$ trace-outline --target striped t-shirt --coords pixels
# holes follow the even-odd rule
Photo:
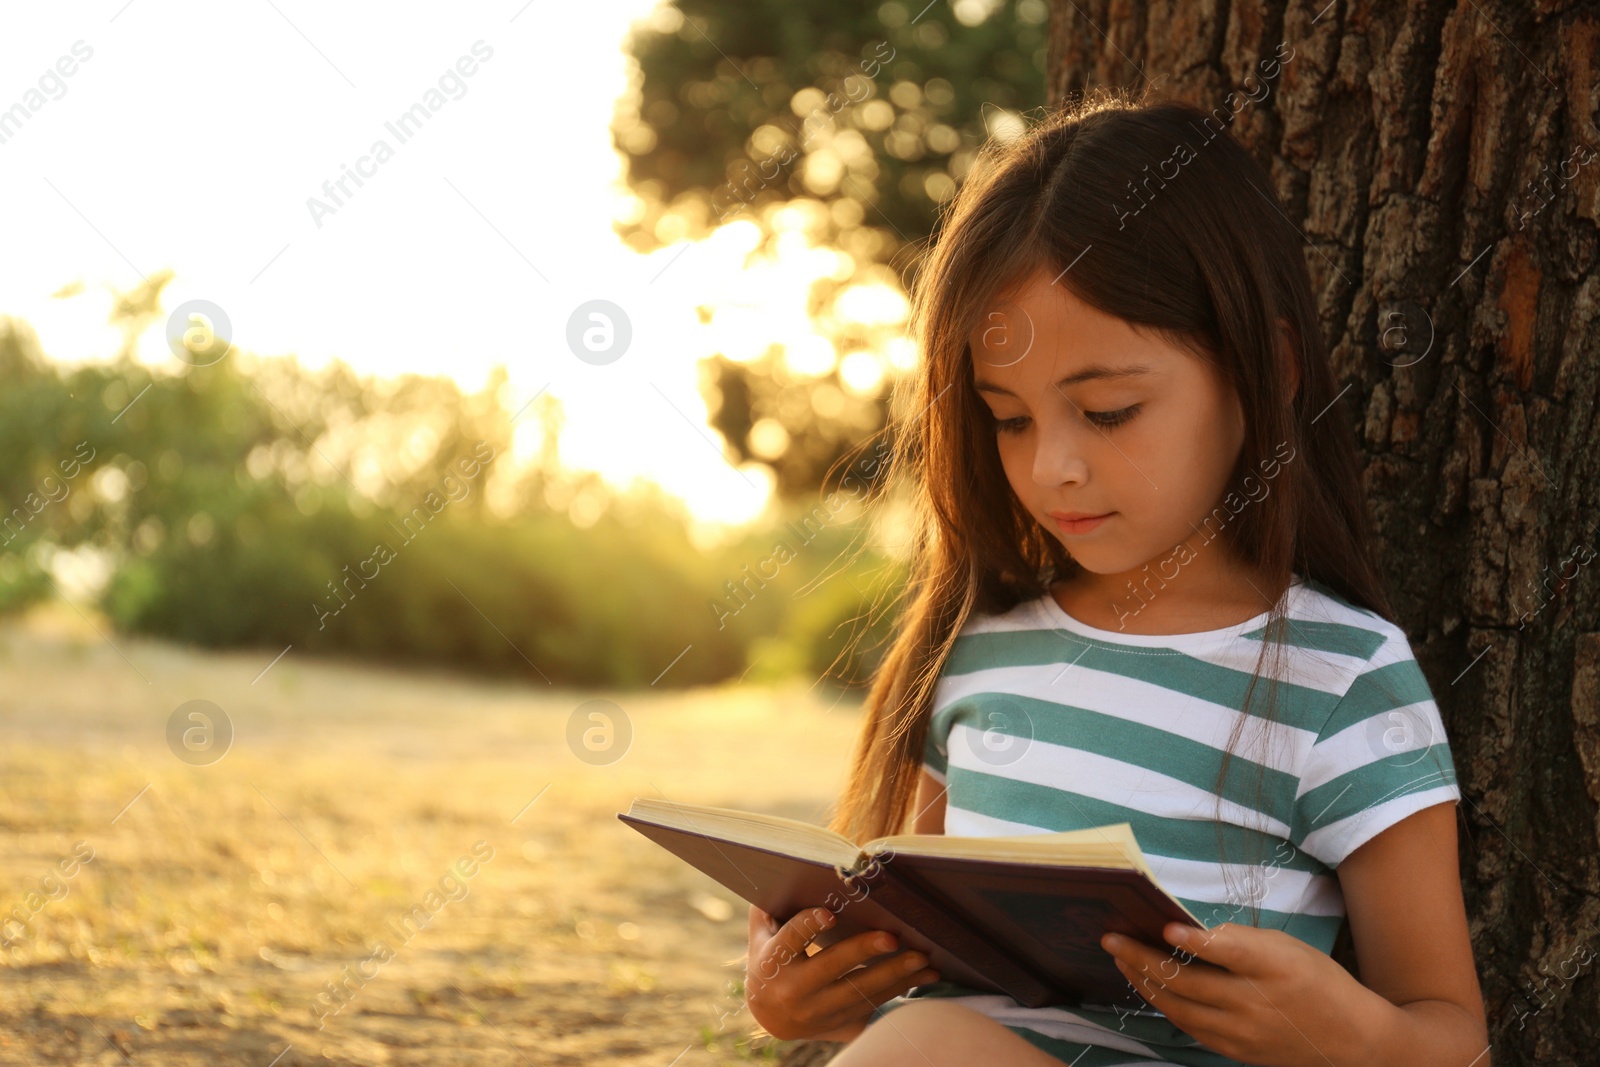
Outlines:
[[[989,836],[1065,831],[1128,821],[1161,884],[1209,927],[1229,921],[1279,929],[1329,953],[1345,912],[1335,867],[1357,847],[1414,812],[1461,797],[1440,714],[1403,630],[1319,583],[1296,576],[1281,605],[1288,620],[1273,715],[1262,716],[1266,679],[1259,681],[1247,715],[1240,711],[1262,644],[1266,614],[1225,629],[1174,635],[1139,635],[1096,629],[1067,614],[1048,593],[999,615],[973,615],[962,629],[936,684],[923,767],[946,787],[946,835]],[[950,996],[1008,1026],[1096,1048],[1079,1066],[1165,1062],[1216,1066],[1236,1063],[1204,1048],[1158,1013],[1134,1014],[1106,1009],[1024,1008],[1013,999],[940,981],[917,989],[912,997]],[[1215,788],[1231,730],[1247,718],[1232,748],[1227,784],[1219,795]],[[1218,856],[1218,801],[1226,856]]]

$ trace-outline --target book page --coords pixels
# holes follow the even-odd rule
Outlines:
[[[854,867],[860,859],[860,850],[841,835],[820,826],[783,817],[717,807],[635,797],[628,812],[629,816],[708,837],[737,842],[783,854],[836,866]]]
[[[870,841],[864,850],[869,854],[886,849],[909,854],[961,857],[1057,865],[1134,869],[1156,881],[1129,824],[1124,822],[1074,831],[988,837],[970,837],[924,834],[895,835]]]

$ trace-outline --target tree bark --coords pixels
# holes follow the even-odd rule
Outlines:
[[[1305,243],[1336,378],[1350,387],[1337,402],[1356,425],[1390,598],[1441,707],[1463,792],[1461,870],[1496,1064],[1596,1063],[1600,1051],[1600,677],[1600,564],[1593,566],[1600,477],[1600,281],[1596,219],[1600,214],[1599,17],[1594,9],[1547,2],[1523,7],[1490,0],[1392,4],[1161,3],[1144,0],[1054,0],[1047,88],[1053,104],[1093,86],[1157,87],[1209,111],[1245,97],[1231,130],[1267,167]],[[1271,80],[1257,64],[1294,49]]]

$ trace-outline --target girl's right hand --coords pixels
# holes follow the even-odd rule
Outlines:
[[[832,926],[836,918],[826,907],[808,908],[779,927],[771,916],[753,905],[750,912],[745,999],[753,1017],[774,1037],[785,1040],[818,1037],[848,1027],[858,1030],[875,1008],[916,986],[937,980],[937,972],[928,968],[926,956],[907,950],[857,971],[864,961],[897,948],[897,938],[888,931],[868,931],[846,938],[807,956],[804,948],[816,934]]]

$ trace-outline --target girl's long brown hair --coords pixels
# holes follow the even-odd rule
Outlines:
[[[1230,484],[1237,493],[1278,447],[1293,448],[1265,495],[1222,526],[1219,535],[1237,558],[1269,578],[1270,621],[1246,704],[1283,640],[1282,592],[1295,574],[1316,580],[1351,602],[1394,621],[1372,560],[1354,436],[1337,397],[1300,238],[1262,167],[1213,117],[1187,104],[1102,91],[1041,116],[1014,142],[988,144],[941,216],[912,289],[912,328],[920,343],[921,366],[895,385],[890,430],[897,443],[886,482],[908,490],[913,516],[909,580],[894,602],[901,605],[894,637],[872,679],[848,780],[831,819],[832,828],[857,842],[909,829],[935,684],[961,627],[974,612],[993,613],[1048,594],[1053,580],[1071,575],[1078,565],[1015,498],[999,461],[992,418],[973,387],[969,335],[985,313],[1041,267],[1090,306],[1176,342],[1216,366],[1241,399],[1246,436]],[[1272,720],[1270,684],[1266,711],[1240,717],[1222,760],[1216,791],[1220,797],[1245,719]]]

